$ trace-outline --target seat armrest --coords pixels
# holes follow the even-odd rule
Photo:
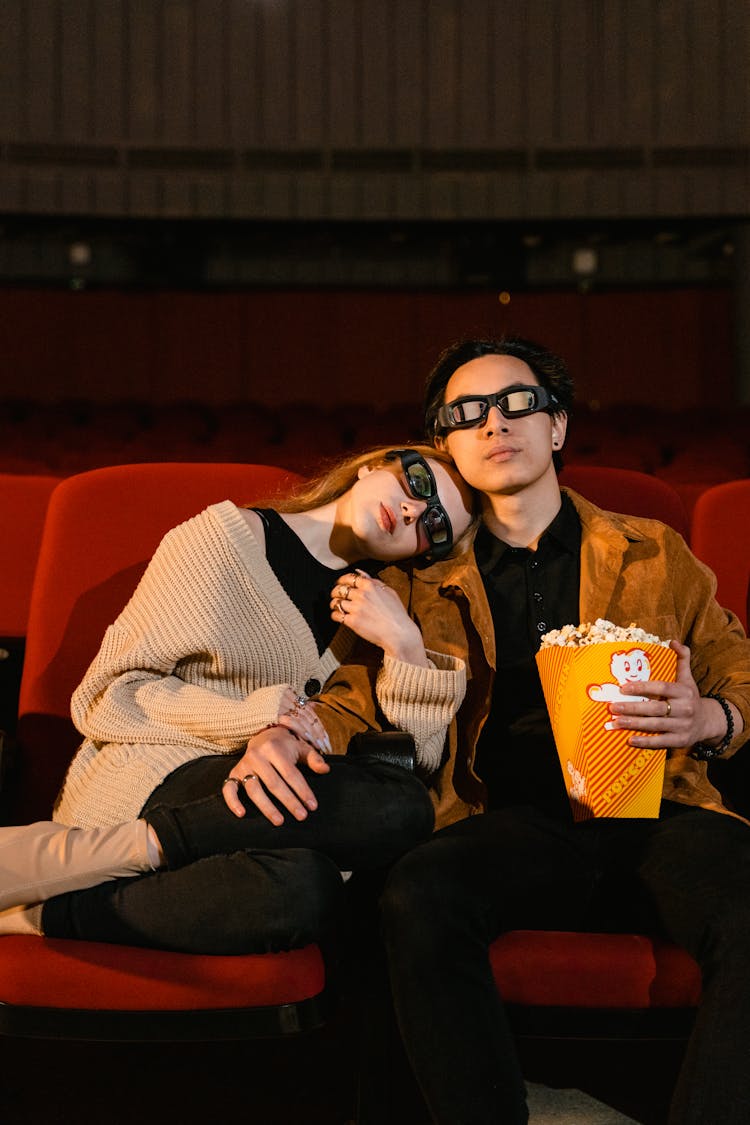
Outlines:
[[[416,764],[415,744],[412,736],[406,732],[398,731],[386,732],[360,732],[352,737],[349,743],[347,753],[352,756],[356,756],[365,754],[374,756],[413,772]]]

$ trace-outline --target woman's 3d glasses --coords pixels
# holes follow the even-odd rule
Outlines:
[[[414,450],[390,450],[386,455],[386,460],[400,460],[407,486],[410,493],[414,498],[426,502],[426,508],[418,520],[424,531],[430,547],[423,557],[428,561],[435,561],[449,553],[453,545],[453,534],[451,522],[447,512],[440,502],[436,482],[431,468],[421,455]]]
[[[442,406],[438,412],[436,422],[437,427],[447,430],[483,426],[486,422],[491,407],[496,406],[506,419],[521,418],[540,411],[554,412],[559,401],[543,387],[535,385],[518,385],[493,394],[463,396]]]

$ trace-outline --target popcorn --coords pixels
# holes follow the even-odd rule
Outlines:
[[[569,624],[557,630],[552,630],[541,637],[541,649],[556,646],[582,647],[588,645],[611,642],[620,643],[653,644],[668,647],[670,642],[642,629],[632,622],[626,627],[618,626],[608,620],[599,618],[593,623],[583,623],[576,626]]]

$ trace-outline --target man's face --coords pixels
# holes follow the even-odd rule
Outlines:
[[[514,494],[530,486],[548,475],[555,476],[552,455],[554,450],[561,448],[565,437],[566,415],[553,416],[542,411],[519,418],[505,418],[497,406],[492,406],[484,424],[450,431],[441,440],[465,480],[476,489],[489,494]],[[446,387],[445,402],[449,403],[463,396],[474,394],[492,394],[517,386],[539,385],[539,381],[526,363],[516,357],[503,355],[487,355],[467,362],[454,372]]]

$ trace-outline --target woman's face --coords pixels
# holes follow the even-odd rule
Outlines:
[[[360,544],[362,556],[385,561],[393,561],[425,554],[430,550],[431,544],[422,518],[428,507],[428,501],[413,496],[399,458],[395,459],[386,466],[364,466],[359,470],[358,479],[351,490],[351,522],[352,532]],[[438,491],[438,501],[449,517],[454,542],[466,531],[472,519],[472,494],[458,475],[438,461],[428,457],[427,463],[432,471]]]

